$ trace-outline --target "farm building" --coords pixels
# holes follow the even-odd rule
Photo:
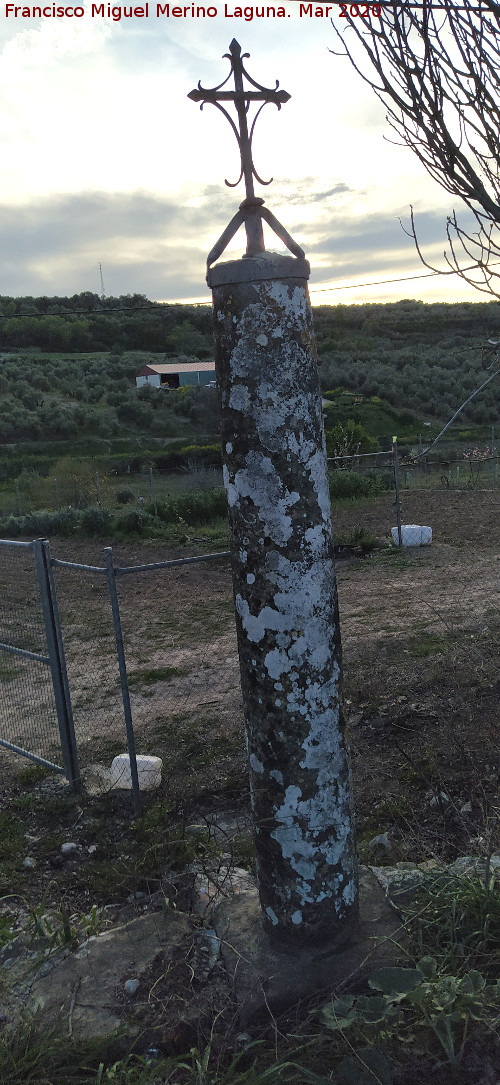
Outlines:
[[[206,385],[215,380],[215,361],[198,361],[194,362],[178,361],[170,363],[162,363],[155,365],[145,365],[136,377],[137,388],[149,383],[153,387],[163,387],[176,388],[186,385]]]

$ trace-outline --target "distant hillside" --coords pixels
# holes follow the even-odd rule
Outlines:
[[[448,419],[458,407],[487,376],[493,355],[484,350],[487,339],[500,339],[500,304],[496,302],[430,304],[407,300],[389,304],[321,306],[314,310],[321,378],[323,390],[341,387],[366,397],[379,396],[393,406],[417,412],[424,418]],[[500,418],[500,376],[464,410],[461,420],[483,424],[497,422]]]
[[[0,442],[59,440],[84,437],[116,438],[125,435],[181,436],[190,431],[217,432],[216,396],[209,402],[197,389],[168,392],[135,388],[135,374],[147,360],[201,359],[213,357],[211,306],[169,305],[151,302],[142,294],[102,299],[96,294],[84,293],[67,298],[0,297]],[[424,421],[446,421],[466,397],[482,382],[493,359],[483,349],[487,339],[500,339],[500,305],[496,302],[429,304],[409,300],[387,304],[320,306],[314,310],[322,391],[342,389],[362,396],[365,402],[375,396],[406,417],[398,416],[398,429],[420,427]],[[495,381],[465,409],[459,423],[493,424],[500,420],[500,385]],[[337,398],[334,409],[373,428],[375,414],[379,432],[382,425],[381,406],[373,403],[350,414],[348,401]],[[388,426],[393,424],[384,406]]]
[[[325,428],[328,429],[340,423],[344,426],[351,420],[361,425],[369,437],[379,439],[380,447],[384,449],[391,447],[393,434],[401,441],[418,442],[418,434],[423,428],[419,416],[407,409],[397,409],[377,396],[365,397],[338,388],[324,393],[324,402]]]

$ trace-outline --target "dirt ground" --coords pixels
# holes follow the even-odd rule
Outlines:
[[[402,551],[377,550],[370,556],[338,560],[337,571],[344,659],[346,711],[350,718],[355,795],[361,839],[389,831],[397,857],[422,858],[434,850],[452,858],[480,836],[497,830],[494,809],[498,769],[500,495],[499,491],[410,491],[403,495],[403,522],[431,525],[433,545]],[[171,798],[193,803],[246,802],[246,782],[241,701],[228,560],[121,577],[118,582],[132,709],[139,752],[157,754],[164,759],[164,784]],[[127,749],[109,601],[104,575],[56,567],[55,574],[82,769],[97,761],[108,766],[114,755]],[[386,538],[394,521],[393,494],[384,494],[375,500],[334,508],[335,536],[344,538],[359,527]],[[52,557],[103,567],[103,544],[86,540],[52,540]],[[113,546],[114,565],[128,566],[179,557],[156,544],[139,542]],[[30,703],[22,705],[16,696],[14,736],[29,748]],[[0,759],[7,775],[24,761],[3,750]],[[53,723],[50,748],[56,758],[57,732]],[[7,693],[17,681],[9,674],[3,684]],[[17,609],[26,603],[17,582]],[[459,813],[472,802],[472,813]]]
[[[362,860],[380,865],[500,851],[499,806],[500,493],[456,490],[404,494],[403,522],[430,525],[433,530],[432,546],[402,551],[380,549],[367,556],[352,555],[338,560],[337,569],[344,661],[344,698],[349,722],[359,854]],[[92,904],[132,908],[130,893],[146,893],[162,884],[163,871],[197,857],[198,838],[191,832],[216,814],[246,822],[249,806],[229,562],[225,560],[118,578],[118,587],[138,752],[159,754],[164,767],[161,789],[145,798],[146,817],[140,830],[132,827],[131,794],[121,791],[93,795],[90,785],[74,806],[50,778],[33,787],[26,774],[27,761],[0,749],[3,780],[0,816],[20,834],[7,849],[1,891],[20,893],[25,901],[64,904],[70,914],[87,912]],[[95,762],[108,768],[114,755],[125,750],[125,736],[108,595],[101,573],[55,568],[81,764],[90,781]],[[360,528],[386,539],[394,522],[393,494],[333,510],[336,538],[343,538]],[[114,565],[129,566],[187,555],[141,542],[113,546]],[[53,557],[103,567],[103,544],[84,540],[51,540]],[[22,702],[20,685],[3,720],[27,738],[34,701]],[[15,582],[9,613],[25,608],[30,596],[22,577]],[[251,845],[243,831],[235,857],[242,866],[251,862]],[[1,676],[5,692],[15,688],[16,670]],[[61,858],[61,844],[72,840],[78,846],[68,859]],[[455,1079],[475,1085],[482,1079],[479,1075]],[[55,725],[48,742],[57,753]],[[34,866],[21,865],[26,854],[34,859]]]

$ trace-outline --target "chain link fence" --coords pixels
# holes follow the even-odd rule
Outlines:
[[[108,547],[101,565],[89,565],[52,558],[63,630],[77,746],[86,785],[97,790],[110,786],[109,768],[113,760],[128,749],[135,803],[138,810],[138,777],[134,775],[135,755],[161,757],[164,767],[164,777],[172,790],[179,761],[192,772],[199,772],[216,751],[222,763],[227,749],[232,748],[236,720],[240,725],[243,719],[230,569],[227,553],[129,566],[119,566]],[[210,592],[205,591],[210,577]]]
[[[51,557],[47,542],[19,543],[0,543],[0,638],[2,746],[64,772],[75,783],[76,748],[85,785],[95,792],[109,789],[111,760],[128,751],[135,805],[139,809],[138,775],[134,770],[135,754],[162,758],[166,780],[173,786],[178,765],[198,773],[215,753],[222,763],[234,740],[234,729],[243,721],[230,568],[227,553],[131,566],[114,565],[111,548],[106,548],[100,564],[90,565]],[[58,624],[54,639],[65,643],[62,658],[75,756],[71,771],[59,722],[57,677],[48,644],[47,607]],[[44,598],[43,554],[52,580],[53,600]]]

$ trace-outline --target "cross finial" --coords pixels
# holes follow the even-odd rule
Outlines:
[[[200,109],[207,103],[215,105],[228,120],[237,140],[240,152],[241,164],[240,174],[236,182],[224,181],[230,187],[235,187],[244,177],[246,192],[246,198],[240,209],[240,222],[245,221],[247,236],[247,256],[265,250],[262,227],[261,208],[264,201],[255,197],[253,178],[263,185],[271,184],[272,178],[266,182],[257,174],[252,157],[252,139],[257,119],[265,105],[271,103],[276,105],[278,109],[290,99],[290,95],[284,90],[278,90],[279,82],[272,88],[265,88],[252,79],[244,67],[243,60],[249,57],[248,53],[242,53],[239,43],[234,38],[229,46],[230,52],[224,55],[231,63],[230,71],[226,79],[215,88],[205,89],[198,82],[198,88],[191,91],[188,96],[191,100],[201,103]],[[260,101],[261,104],[254,118],[249,133],[247,116],[251,101]],[[236,125],[222,102],[234,102],[238,118],[239,129]],[[233,74],[235,90],[223,90]],[[253,89],[244,87],[244,77],[248,82]],[[269,213],[263,217],[269,218]]]

